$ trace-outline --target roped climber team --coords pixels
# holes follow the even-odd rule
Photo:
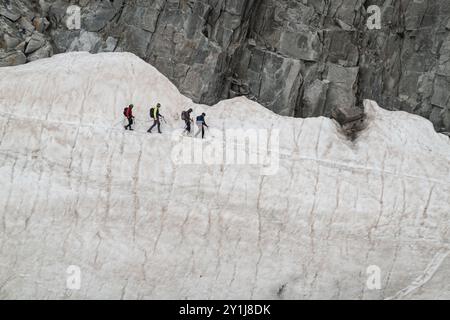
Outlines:
[[[162,107],[158,102],[156,106],[151,108],[149,113],[152,121],[153,119],[153,124],[147,131],[148,133],[152,133],[152,131],[156,126],[159,134],[162,134],[161,129],[161,120],[167,123],[164,117],[160,111]],[[123,114],[127,122],[128,123],[124,126],[125,130],[133,131],[134,129],[132,127],[135,122],[133,112],[134,105],[130,104],[129,106],[124,109]],[[194,121],[191,115],[194,109],[190,108],[189,109],[181,113],[181,120],[185,122],[184,134],[191,135],[191,125]],[[196,122],[198,130],[194,136],[196,138],[201,132],[203,140],[205,137],[205,128],[209,128],[205,121],[206,114],[204,112],[196,118]]]

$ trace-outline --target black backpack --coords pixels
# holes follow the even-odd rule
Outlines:
[[[189,119],[189,118],[187,114],[187,111],[182,111],[181,115],[181,119],[184,121],[190,120]]]
[[[153,119],[153,115],[154,115],[155,108],[151,108],[150,111],[150,118]]]

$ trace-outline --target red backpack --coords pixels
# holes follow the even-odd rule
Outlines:
[[[131,111],[129,107],[125,107],[123,112],[124,116],[128,118],[130,115]]]

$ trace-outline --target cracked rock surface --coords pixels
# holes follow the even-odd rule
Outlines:
[[[361,107],[363,99],[374,99],[390,110],[401,110],[420,115],[432,121],[437,131],[450,133],[450,68],[450,3],[446,0],[259,0],[153,0],[149,1],[123,0],[104,1],[68,0],[46,1],[0,0],[0,29],[4,37],[0,41],[0,66],[20,64],[49,56],[56,52],[79,51],[99,52],[126,51],[134,53],[153,65],[173,82],[183,93],[199,103],[213,104],[223,99],[242,96],[255,100],[279,114],[299,117],[330,116],[334,107]],[[67,30],[67,7],[74,4],[81,7],[81,30]],[[377,4],[381,10],[381,30],[369,30],[366,23],[371,15],[366,9]],[[30,55],[29,50],[40,49]]]
[[[450,205],[450,142],[448,137],[436,133],[429,121],[410,113],[386,111],[369,99],[364,102],[368,126],[351,142],[341,133],[336,122],[328,118],[298,119],[280,116],[243,97],[221,102],[213,108],[195,104],[179,93],[175,86],[154,68],[132,54],[105,53],[101,54],[73,53],[59,55],[20,66],[3,68],[0,80],[0,172],[2,179],[0,194],[0,299],[30,298],[183,299],[327,299],[450,299],[449,219]],[[263,175],[259,165],[210,165],[184,164],[172,161],[177,148],[196,143],[207,147],[221,141],[216,135],[222,128],[266,129],[274,137],[279,129],[279,150],[270,145],[279,162],[276,174]],[[206,111],[212,130],[206,142],[189,138],[182,139],[172,132],[180,127],[179,113],[190,105],[196,114]],[[147,135],[148,102],[162,102],[169,125],[163,128],[164,135]],[[124,132],[119,115],[131,100],[136,106],[137,125],[135,132]],[[80,290],[67,290],[67,267],[77,265],[82,273]],[[380,267],[381,290],[370,290],[366,287],[368,266]]]

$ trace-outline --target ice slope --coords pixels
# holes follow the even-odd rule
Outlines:
[[[12,68],[0,68],[0,204],[0,298],[79,299],[83,298],[134,299],[176,298],[291,299],[331,298],[336,299],[450,299],[449,217],[450,205],[450,143],[447,137],[437,134],[427,120],[406,113],[385,111],[369,100],[365,102],[369,126],[353,143],[340,133],[335,122],[327,118],[297,119],[281,117],[244,98],[224,101],[213,107],[197,106],[181,95],[171,83],[152,67],[131,54],[104,54],[70,53]],[[262,128],[274,133],[280,129],[280,150],[272,150],[279,158],[279,169],[275,175],[264,175],[258,165],[187,165],[171,160],[179,143],[171,132],[182,126],[177,119],[180,111],[192,105],[196,114],[206,109],[210,126],[222,130],[226,128]],[[148,107],[160,101],[169,122],[163,135],[146,135]],[[121,112],[129,102],[136,104],[137,132],[124,132],[121,127]],[[72,265],[80,267],[81,281],[79,291],[67,286]],[[381,271],[379,291],[367,286],[373,265]],[[217,138],[217,132],[209,141],[196,143],[212,144]]]

